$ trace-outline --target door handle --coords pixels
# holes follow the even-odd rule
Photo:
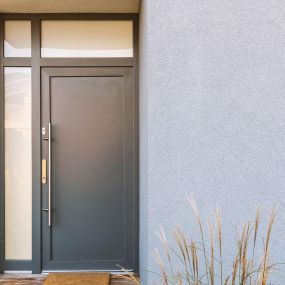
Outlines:
[[[49,122],[48,127],[48,173],[49,177],[48,186],[48,226],[51,227],[51,217],[52,205],[51,201],[52,195],[52,157],[52,127],[51,122]]]

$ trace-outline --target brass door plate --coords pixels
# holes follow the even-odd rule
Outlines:
[[[47,163],[46,159],[43,159],[42,162],[42,184],[46,184],[47,182]]]

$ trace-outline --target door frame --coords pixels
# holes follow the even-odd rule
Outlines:
[[[138,273],[139,269],[139,96],[138,92],[139,84],[139,21],[138,14],[78,14],[66,14],[59,13],[57,14],[0,14],[0,274],[7,270],[30,270],[35,274],[41,273],[42,269],[42,248],[41,225],[41,151],[41,120],[41,68],[46,67],[132,67],[134,82],[133,86],[134,98],[134,119],[133,123],[134,129],[134,206],[133,210],[134,214],[134,238],[135,242],[134,251],[134,272]],[[4,109],[4,67],[31,67],[32,79],[32,260],[22,261],[17,261],[5,260],[5,164]],[[87,20],[129,20],[133,21],[133,49],[134,53],[132,58],[40,58],[41,20],[78,20],[82,21]],[[4,20],[31,20],[32,52],[31,58],[4,58]]]

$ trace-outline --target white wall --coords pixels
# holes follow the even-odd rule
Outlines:
[[[160,246],[156,234],[160,226],[170,228],[177,222],[189,230],[189,208],[185,198],[187,193],[194,196],[204,216],[218,205],[222,210],[225,237],[225,251],[231,253],[233,226],[238,225],[254,215],[255,205],[261,205],[265,216],[276,202],[280,204],[277,222],[274,233],[273,260],[285,262],[285,211],[285,37],[285,2],[277,0],[230,1],[226,0],[143,0],[140,18],[141,32],[140,90],[141,148],[141,269],[142,279],[145,285],[152,284],[153,274],[146,274],[145,270],[157,270],[152,254],[155,247]]]

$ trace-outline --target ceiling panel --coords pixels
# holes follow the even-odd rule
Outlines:
[[[138,13],[139,9],[139,4],[140,0],[0,0],[0,13]]]

